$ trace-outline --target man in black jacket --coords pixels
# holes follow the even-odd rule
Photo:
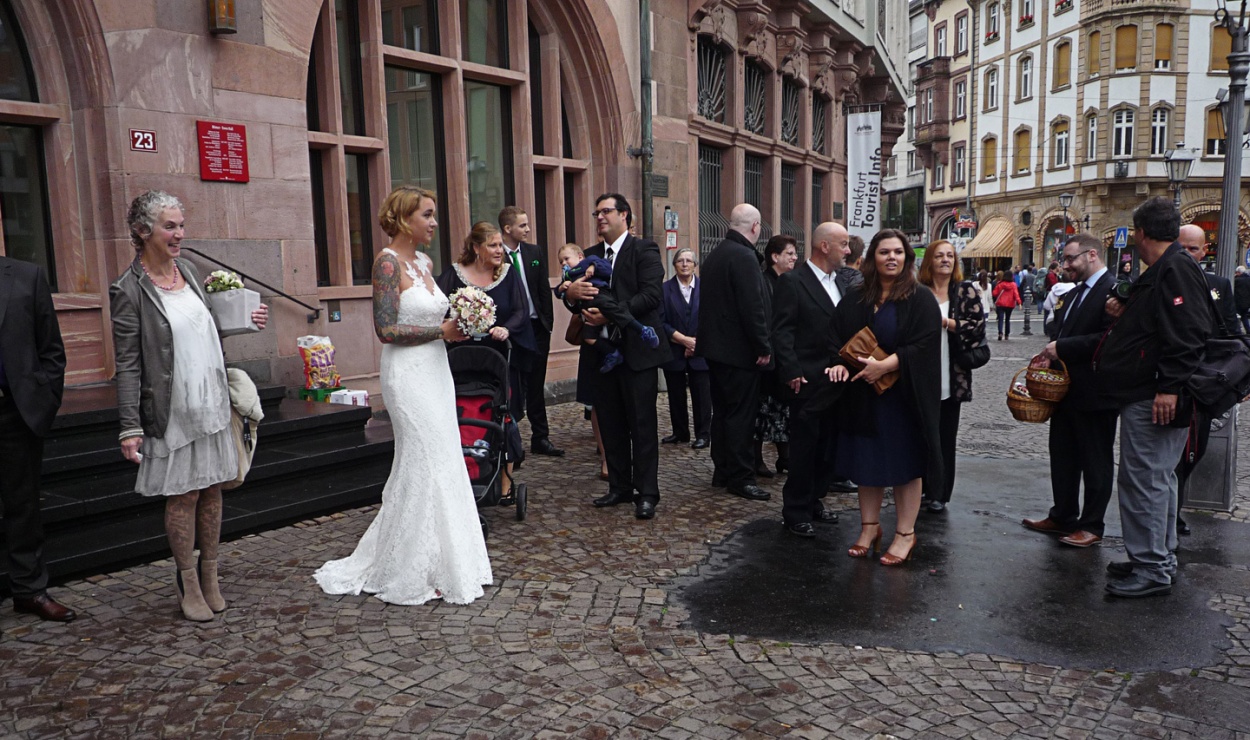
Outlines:
[[[1245,266],[1239,265],[1236,269],[1236,274],[1234,280],[1234,298],[1236,310],[1241,319],[1244,331],[1250,334],[1250,275],[1247,271]]]
[[[1104,531],[1104,516],[1111,497],[1114,474],[1114,443],[1119,409],[1104,400],[1095,387],[1091,359],[1111,320],[1104,307],[1116,280],[1101,258],[1102,243],[1090,234],[1078,234],[1070,238],[1062,249],[1061,260],[1067,278],[1077,285],[1056,302],[1056,317],[1050,324],[1051,338],[1035,363],[1044,366],[1062,359],[1070,374],[1071,384],[1066,397],[1058,404],[1050,420],[1049,445],[1053,506],[1044,520],[1023,519],[1023,525],[1031,530],[1061,535],[1060,543],[1083,548],[1100,542]],[[1084,507],[1080,506],[1082,477],[1084,481]]]
[[[594,407],[598,415],[609,475],[609,493],[593,502],[596,507],[607,507],[634,501],[636,519],[653,519],[660,496],[658,486],[658,428],[657,424],[658,368],[672,356],[664,343],[651,348],[637,331],[621,332],[621,349],[626,360],[613,370],[594,377]],[[614,266],[609,288],[617,301],[626,306],[637,320],[663,335],[660,308],[664,268],[656,242],[632,236],[627,229],[633,217],[627,199],[618,193],[608,193],[597,198],[594,214],[601,242],[585,250],[586,256],[601,256]],[[565,300],[575,303],[593,298],[599,291],[584,278],[569,284]],[[597,308],[581,312],[588,326],[605,326],[608,320]]]
[[[801,537],[815,537],[814,522],[838,522],[838,513],[825,510],[821,500],[834,478],[834,447],[836,439],[836,426],[830,413],[804,414],[809,401],[828,381],[824,370],[835,362],[829,350],[830,325],[837,305],[852,287],[863,280],[859,272],[842,270],[848,237],[845,227],[827,221],[814,229],[808,262],[779,277],[773,295],[773,333],[778,379],[789,387],[790,401],[789,436],[791,445],[790,472],[783,489],[783,524],[789,532]]]
[[[770,365],[772,352],[769,334],[770,308],[754,244],[760,233],[762,223],[759,210],[746,203],[733,207],[725,239],[710,252],[703,264],[699,321],[700,332],[695,353],[705,358],[709,366],[712,396],[711,455],[714,464],[713,485],[726,485],[730,492],[751,500],[767,500],[771,495],[756,485],[753,436],[754,422],[759,406],[762,370]]]
[[[34,614],[47,621],[73,621],[75,613],[52,599],[46,592],[49,576],[42,550],[44,542],[39,495],[44,438],[52,427],[62,400],[66,358],[50,290],[42,269],[30,263],[0,256],[0,504],[3,508],[4,538],[15,611]]]
[[[545,248],[526,242],[531,232],[528,214],[517,206],[507,206],[500,213],[498,219],[506,250],[505,257],[516,269],[526,287],[530,320],[535,336],[536,348],[530,370],[520,373],[520,382],[514,392],[517,398],[513,414],[518,422],[528,415],[531,429],[531,451],[536,454],[560,457],[565,452],[551,444],[545,401],[545,377],[553,323],[552,294],[548,278],[548,262]]]
[[[1153,197],[1137,208],[1133,215],[1134,239],[1140,259],[1148,267],[1132,285],[1120,315],[1093,356],[1096,381],[1104,396],[1120,408],[1120,460],[1117,486],[1125,548],[1130,561],[1109,563],[1108,593],[1120,597],[1137,597],[1169,593],[1175,571],[1177,492],[1174,468],[1188,437],[1189,411],[1178,402],[1188,380],[1198,366],[1216,323],[1207,284],[1201,270],[1176,241],[1180,228],[1180,213],[1169,197]]]

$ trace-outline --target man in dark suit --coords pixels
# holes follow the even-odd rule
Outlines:
[[[779,378],[792,391],[789,424],[790,452],[790,473],[783,489],[783,523],[788,532],[801,537],[815,537],[813,522],[837,523],[838,513],[824,509],[821,501],[834,478],[834,449],[837,428],[830,413],[804,413],[817,390],[829,384],[824,370],[833,364],[828,342],[831,322],[837,305],[862,276],[856,271],[843,271],[848,235],[845,227],[828,221],[814,229],[808,262],[778,278],[773,297],[773,337]]]
[[[1195,433],[1191,439],[1176,469],[1178,481],[1178,500],[1177,533],[1187,535],[1192,531],[1179,512],[1186,499],[1189,478],[1205,453],[1210,434],[1211,418],[1195,408],[1195,418],[1191,427]],[[1233,285],[1228,279],[1203,270],[1203,274],[1216,306],[1219,319],[1218,332],[1227,336],[1242,334],[1242,327],[1238,318]],[[1207,254],[1206,232],[1199,226],[1192,223],[1181,226],[1177,241],[1201,267]]]
[[[1250,274],[1244,264],[1236,267],[1236,274],[1234,278],[1234,299],[1236,310],[1241,319],[1244,332],[1250,332]]]
[[[711,454],[714,463],[713,486],[725,485],[730,492],[751,500],[768,500],[771,495],[756,485],[753,434],[754,422],[759,406],[761,370],[770,366],[772,352],[769,334],[771,311],[754,243],[758,239],[762,223],[760,212],[752,205],[743,203],[733,207],[729,221],[730,228],[725,238],[709,254],[703,263],[699,323],[701,333],[695,353],[705,358],[709,366],[712,396]]]
[[[694,252],[688,248],[680,248],[674,255],[673,262],[676,275],[663,284],[662,320],[673,358],[663,366],[669,398],[672,434],[662,439],[661,443],[676,443],[689,442],[690,427],[686,401],[686,388],[688,379],[694,416],[694,440],[690,445],[695,449],[705,449],[709,444],[711,417],[711,395],[708,368],[705,360],[695,355],[698,330],[698,315],[700,303],[700,278],[695,274],[696,260]]]
[[[1068,239],[1061,253],[1061,265],[1075,286],[1058,300],[1050,329],[1052,340],[1043,350],[1036,364],[1047,364],[1062,359],[1072,377],[1069,390],[1050,418],[1049,445],[1053,505],[1046,519],[1023,519],[1023,526],[1041,532],[1060,535],[1061,544],[1086,548],[1102,541],[1105,512],[1111,497],[1114,471],[1113,451],[1118,413],[1115,407],[1102,401],[1094,385],[1093,356],[1111,319],[1104,308],[1115,281],[1101,258],[1102,243],[1090,234],[1078,234]],[[1084,508],[1080,497],[1082,477],[1084,481]]]
[[[53,600],[46,592],[49,577],[42,550],[44,542],[39,497],[44,438],[52,426],[61,403],[66,362],[64,349],[48,283],[40,266],[0,256],[0,462],[0,491],[9,574],[15,611],[34,614],[47,621],[72,621],[76,613]]]
[[[552,295],[548,278],[548,262],[545,248],[524,241],[529,237],[531,229],[527,213],[516,206],[507,206],[500,213],[498,219],[506,250],[505,257],[517,271],[526,287],[529,316],[535,337],[536,349],[530,370],[520,374],[520,382],[514,392],[518,398],[513,414],[518,422],[527,415],[531,428],[531,451],[536,454],[560,457],[565,452],[551,444],[545,401],[545,377],[553,323]]]
[[[598,508],[634,501],[636,518],[653,519],[660,496],[658,485],[658,430],[657,426],[658,368],[672,357],[664,343],[651,348],[637,331],[621,331],[619,342],[625,361],[608,373],[598,374],[594,381],[594,399],[608,467],[609,493],[593,502]],[[627,306],[634,318],[660,335],[663,331],[660,310],[664,272],[660,251],[654,241],[633,237],[627,229],[633,218],[625,196],[611,192],[597,198],[594,215],[602,242],[584,250],[587,256],[601,256],[614,266],[609,288],[618,302]],[[574,303],[592,298],[599,292],[583,278],[568,285],[565,299]],[[587,309],[581,313],[588,326],[605,326],[608,318],[596,309]]]

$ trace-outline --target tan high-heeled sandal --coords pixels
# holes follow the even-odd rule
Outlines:
[[[901,564],[910,560],[918,544],[914,530],[911,532],[904,533],[900,532],[896,532],[896,537],[909,537],[913,538],[912,546],[904,557],[900,558],[891,554],[887,551],[880,559],[881,564],[887,566],[896,566]]]
[[[878,522],[863,522],[861,525],[861,533],[868,527],[873,526],[877,527],[878,531],[876,537],[871,541],[869,546],[863,546],[855,545],[848,549],[848,556],[855,558],[866,558],[870,552],[874,554],[878,551],[882,537],[882,533]]]

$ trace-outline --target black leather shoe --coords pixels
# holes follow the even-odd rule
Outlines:
[[[593,505],[597,508],[601,508],[619,505],[620,504],[632,502],[632,496],[626,494],[610,493],[602,497],[598,498],[593,501]]]
[[[712,486],[716,488],[725,488],[728,484],[728,483],[723,476],[719,476],[714,473],[712,477]]]
[[[1178,516],[1176,529],[1178,535],[1187,536],[1193,534],[1191,529],[1184,519]]]
[[[774,477],[775,473],[762,463],[760,463],[755,467],[754,474],[760,478],[770,479]]]
[[[635,504],[635,518],[642,520],[654,519],[656,512],[656,506],[653,502],[647,501],[640,501]]]
[[[1134,566],[1131,562],[1119,561],[1113,561],[1107,563],[1106,571],[1109,576],[1115,578],[1124,578],[1132,575]]]
[[[76,620],[76,615],[74,611],[53,600],[46,592],[32,597],[15,596],[13,599],[14,611],[19,613],[34,614],[44,621],[67,622]]]
[[[750,500],[759,501],[766,501],[771,498],[771,494],[752,483],[736,486],[729,486],[728,491],[733,494]]]
[[[692,449],[704,449],[708,447],[709,443],[707,439],[703,438],[696,438],[691,444]]]
[[[531,452],[540,455],[556,457],[561,457],[565,454],[564,450],[556,447],[551,443],[549,439],[543,439],[534,442],[531,447]]]
[[[931,512],[940,513],[945,511],[947,507],[943,502],[936,500],[929,500],[926,505],[926,508]]]
[[[828,491],[838,493],[853,493],[859,490],[858,485],[847,479],[833,481],[829,484]]]
[[[800,522],[795,524],[785,525],[786,531],[793,535],[804,538],[815,538],[816,532],[811,522]]]
[[[666,444],[684,443],[689,442],[689,437],[681,437],[675,434],[664,437],[661,439],[661,443]]]
[[[832,511],[827,509],[822,509],[821,511],[817,512],[813,516],[813,521],[819,523],[826,523],[833,524],[839,522],[839,515],[836,511]]]
[[[1136,573],[1127,577],[1107,583],[1106,590],[1110,595],[1122,598],[1135,598],[1159,595],[1165,595],[1171,592],[1172,586],[1170,582],[1166,583],[1153,580],[1142,574]]]

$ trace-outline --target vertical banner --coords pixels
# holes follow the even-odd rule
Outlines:
[[[880,230],[882,156],[881,143],[881,111],[850,113],[847,126],[848,136],[847,148],[848,168],[848,208],[847,227],[850,234],[860,236],[867,242]]]

